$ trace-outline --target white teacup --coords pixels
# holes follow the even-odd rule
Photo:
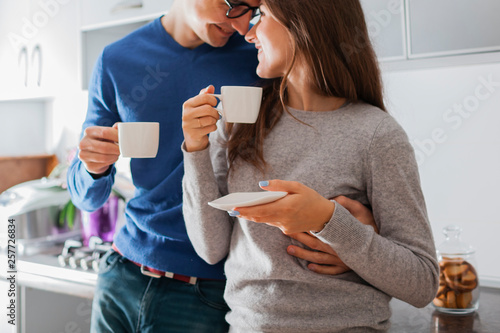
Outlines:
[[[159,122],[127,122],[118,124],[118,135],[120,152],[122,157],[139,158],[153,158],[157,155],[159,143]]]
[[[231,123],[255,123],[259,114],[262,97],[262,87],[234,86],[223,86],[221,89],[221,94],[210,94],[216,97],[221,101],[222,108],[218,107],[217,109],[221,112],[226,122]]]

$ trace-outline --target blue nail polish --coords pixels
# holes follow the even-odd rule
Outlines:
[[[265,187],[269,186],[269,181],[260,181],[259,184],[260,187]]]
[[[230,211],[227,213],[231,216],[236,217],[234,216],[238,216],[241,214],[237,211]]]

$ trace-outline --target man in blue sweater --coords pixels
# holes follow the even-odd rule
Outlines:
[[[225,332],[228,328],[224,318],[228,309],[223,299],[225,283],[223,264],[209,265],[197,256],[188,238],[182,214],[182,195],[183,159],[180,147],[183,140],[181,121],[183,103],[211,83],[218,89],[223,85],[251,85],[256,83],[257,50],[241,37],[248,31],[250,19],[257,13],[258,0],[235,1],[221,0],[175,0],[167,15],[161,17],[105,48],[97,62],[89,88],[89,104],[78,155],[68,170],[68,187],[74,203],[82,210],[93,211],[102,206],[109,197],[116,172],[114,164],[119,158],[117,129],[113,125],[118,122],[160,122],[160,141],[158,155],[153,159],[132,159],[130,167],[136,191],[126,208],[126,224],[115,236],[113,249],[103,257],[94,298],[92,317],[92,332]],[[324,253],[296,248],[296,255],[317,263],[335,263],[335,258]]]

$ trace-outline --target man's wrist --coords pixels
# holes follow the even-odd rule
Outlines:
[[[88,171],[91,176],[94,180],[108,176],[111,172],[112,166],[110,165],[107,170],[102,173],[98,174],[93,173],[89,171]]]

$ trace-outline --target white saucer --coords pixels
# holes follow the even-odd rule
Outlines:
[[[244,207],[251,206],[268,203],[275,201],[287,195],[287,192],[275,191],[267,191],[263,192],[240,192],[232,193],[208,203],[211,206],[218,209],[223,210],[229,211],[236,207]]]

